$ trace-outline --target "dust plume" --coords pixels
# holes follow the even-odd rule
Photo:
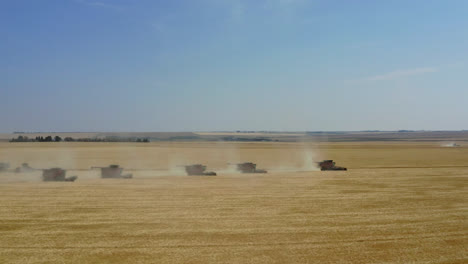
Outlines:
[[[231,174],[238,173],[236,166],[237,163],[243,162],[239,149],[239,145],[221,141],[216,143],[216,149],[219,149],[215,154],[218,160],[215,165],[218,172],[224,174]]]
[[[319,151],[318,148],[310,138],[304,137],[296,143],[296,147],[289,152],[287,156],[284,153],[280,156],[277,164],[270,168],[271,171],[285,172],[310,171],[318,171],[319,169],[317,163],[320,159]]]
[[[449,142],[445,143],[443,143],[442,142],[441,147],[460,147],[460,145],[459,145],[454,142]]]

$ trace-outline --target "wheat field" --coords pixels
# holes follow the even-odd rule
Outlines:
[[[0,143],[0,162],[9,162],[15,167],[26,161],[34,168],[62,167],[68,169],[67,175],[78,175],[77,182],[41,182],[41,172],[18,174],[10,172],[0,173],[0,263],[468,263],[468,147],[451,148],[435,143],[398,142],[334,143],[261,143],[159,142],[152,143]],[[133,179],[99,179],[99,171],[88,170],[92,166],[104,166],[117,163],[135,175]],[[185,176],[177,165],[201,162],[219,174],[215,177]],[[227,162],[254,161],[269,174],[239,174],[228,167]],[[335,159],[338,165],[348,167],[348,172],[322,172],[313,167],[312,159]]]

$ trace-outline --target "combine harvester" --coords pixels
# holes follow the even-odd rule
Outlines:
[[[65,177],[66,173],[66,170],[59,168],[52,168],[50,169],[43,169],[42,178],[43,176],[43,181],[66,181],[73,182],[78,178],[77,176]]]
[[[8,170],[10,166],[10,164],[8,163],[1,162],[0,165],[0,172],[4,172]]]
[[[73,182],[78,178],[77,176],[65,177],[66,173],[66,170],[60,168],[40,169],[36,169],[29,166],[28,163],[24,163],[19,167],[18,167],[13,171],[16,173],[25,173],[37,171],[42,171],[42,177],[43,181],[66,181]]]
[[[321,162],[317,162],[322,172],[323,171],[347,171],[347,168],[338,166],[335,165],[335,161],[334,163],[333,160],[325,160]]]
[[[256,166],[258,166],[254,163],[250,162],[244,162],[246,163],[230,164],[228,165],[236,165],[237,170],[242,173],[267,173],[267,171],[262,169],[257,169]]]
[[[21,166],[16,168],[15,171],[17,173],[23,173],[32,172],[36,170],[36,169],[33,168],[28,165],[28,163],[22,163],[22,165]]]
[[[187,175],[192,176],[215,176],[218,175],[214,172],[210,171],[211,172],[206,172],[206,166],[205,166],[201,164],[193,164],[195,165],[178,166],[180,167],[184,167],[187,174]]]
[[[124,169],[118,166],[120,165],[110,165],[107,167],[93,167],[90,169],[101,169],[101,178],[110,178],[125,179],[129,179],[133,178],[133,175],[131,174],[122,174],[123,170]]]

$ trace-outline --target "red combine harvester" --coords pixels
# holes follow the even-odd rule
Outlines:
[[[201,164],[196,164],[192,165],[182,166],[184,167],[187,174],[191,176],[215,176],[218,175],[214,172],[206,172],[206,166],[205,166]]]
[[[5,171],[7,171],[9,169],[10,165],[11,164],[7,163],[1,162],[0,165],[0,172]]]
[[[334,170],[348,171],[347,170],[347,168],[338,166],[335,165],[335,161],[334,163],[333,160],[325,160],[321,162],[318,162],[319,168],[320,166],[321,171]]]
[[[133,175],[131,174],[122,174],[123,170],[124,169],[118,166],[120,165],[111,165],[107,167],[93,167],[90,169],[101,169],[101,178],[115,178],[128,179],[133,178]]]
[[[43,169],[43,175],[42,173],[43,181],[68,181],[72,182],[76,180],[78,178],[77,176],[65,177],[66,173],[66,170],[59,168],[53,168],[49,169]]]
[[[254,163],[250,162],[244,162],[246,163],[233,164],[236,165],[238,171],[239,171],[242,173],[267,173],[267,171],[262,169],[257,169],[256,166],[258,166]]]
[[[28,163],[22,163],[22,165],[21,166],[16,168],[15,171],[17,173],[21,173],[32,172],[36,170],[36,169],[33,168],[28,165]]]

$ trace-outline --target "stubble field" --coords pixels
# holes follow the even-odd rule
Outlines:
[[[0,263],[468,263],[468,147],[443,147],[438,143],[387,142],[345,143],[206,143],[201,142],[171,143],[0,143],[0,162],[10,162],[13,168],[25,162],[36,168],[59,166],[69,169],[66,175],[78,175],[77,182],[41,182],[41,172],[26,174],[0,173]],[[99,171],[89,171],[90,166],[104,166],[117,163],[133,172],[134,179],[99,179]],[[185,176],[177,166],[189,163],[203,163],[219,174],[215,177]],[[230,169],[227,162],[252,161],[271,172],[267,174],[239,174]],[[323,172],[314,170],[311,160],[333,159],[340,165],[348,167],[348,172]]]

